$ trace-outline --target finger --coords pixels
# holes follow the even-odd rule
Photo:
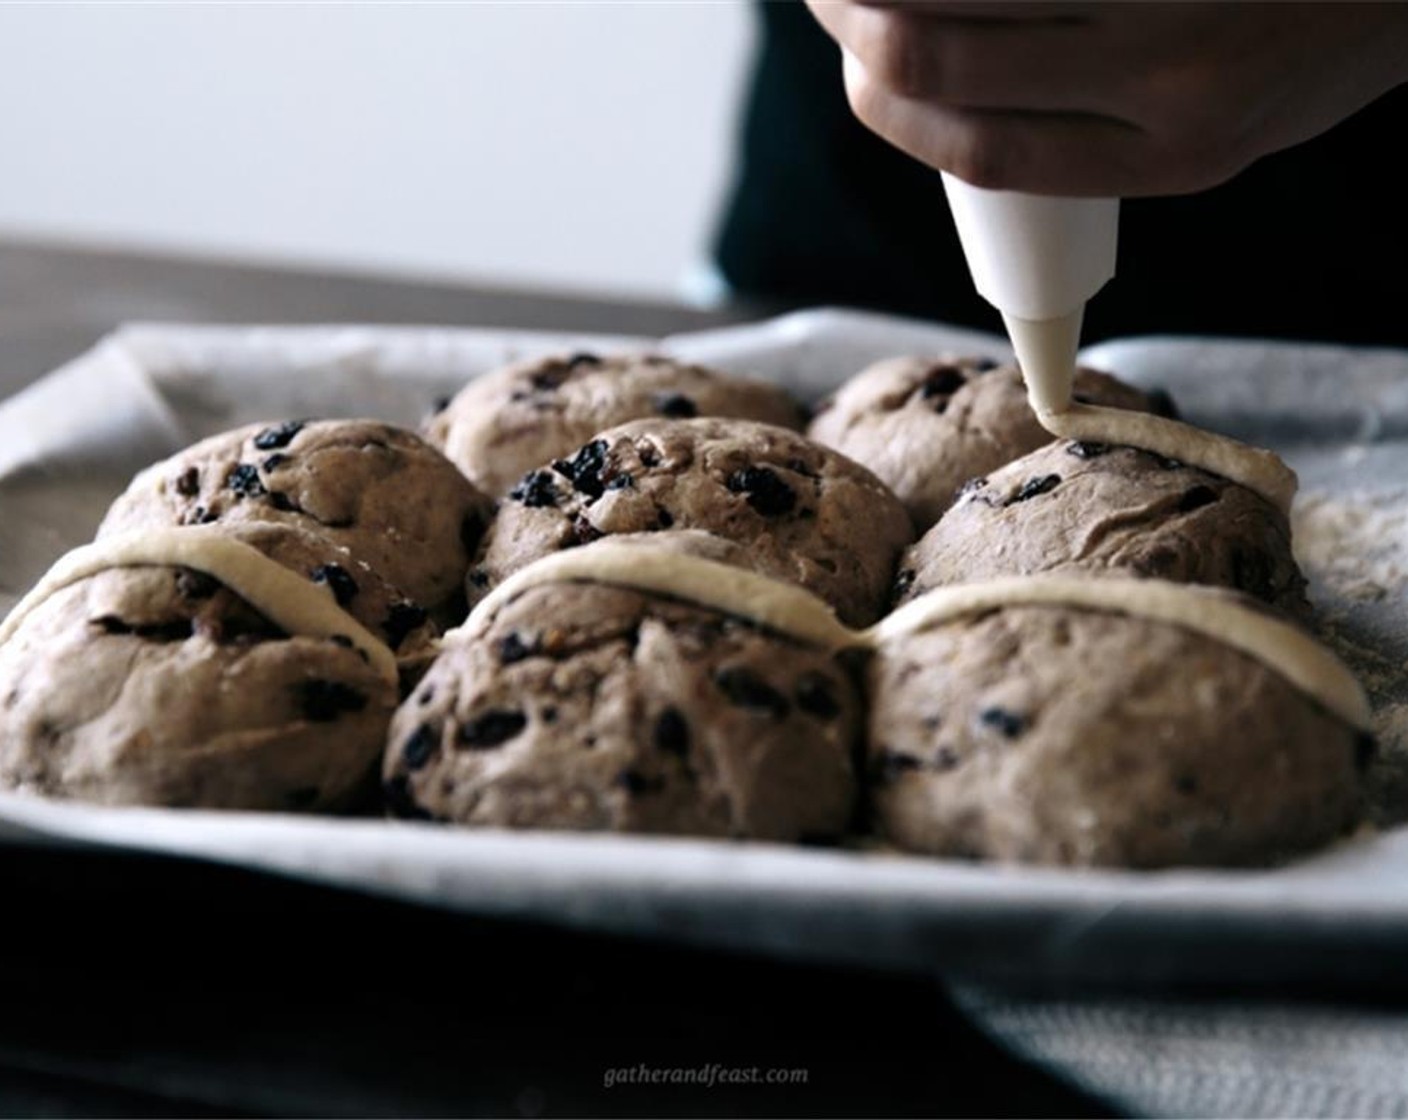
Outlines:
[[[859,5],[813,2],[812,9],[828,33],[862,62],[870,77],[896,94],[956,108],[1088,113],[1119,116],[1121,107],[1140,103],[1130,95],[1131,69],[1109,65],[1110,44],[1098,25],[1046,21],[1016,23],[951,21]]]
[[[1188,193],[1216,185],[1237,173],[1247,160],[1225,150],[1191,151],[1185,147],[1173,150],[1142,130],[1121,120],[1093,115],[957,109],[900,97],[869,78],[857,59],[846,55],[844,70],[848,98],[856,115],[874,132],[921,161],[981,187],[1071,196],[1138,196]]]

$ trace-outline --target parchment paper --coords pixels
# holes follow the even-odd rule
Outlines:
[[[1408,353],[1207,340],[1140,339],[1096,346],[1085,359],[1142,385],[1167,387],[1191,421],[1281,450],[1302,475],[1295,530],[1328,640],[1362,674],[1378,708],[1384,759],[1374,775],[1377,821],[1383,826],[1295,865],[1266,872],[1081,873],[971,865],[885,854],[647,838],[452,830],[428,825],[270,815],[88,807],[0,794],[0,836],[37,843],[95,842],[200,856],[458,909],[808,958],[934,968],[952,975],[1045,981],[1195,983],[1236,978],[1244,984],[1359,980],[1408,963],[1408,830],[1394,825],[1408,815]],[[781,381],[814,400],[872,359],[908,352],[1008,353],[1001,339],[965,331],[859,313],[819,310],[750,326],[656,340],[442,329],[129,327],[0,407],[0,614],[67,548],[88,540],[103,511],[135,470],[204,435],[247,422],[296,416],[374,416],[409,425],[471,377],[511,358],[549,351],[645,346]]]

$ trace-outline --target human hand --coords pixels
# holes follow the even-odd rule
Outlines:
[[[1124,196],[1192,193],[1227,180],[1264,155],[1313,138],[1408,78],[1408,4],[1118,3],[1017,3],[994,0],[901,3],[896,0],[807,0],[815,17],[843,49],[845,86],[854,113],[873,131],[916,158],[978,186],[1049,194]]]

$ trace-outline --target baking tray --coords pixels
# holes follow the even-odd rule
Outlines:
[[[1307,984],[1380,983],[1408,957],[1408,791],[1408,352],[1238,341],[1144,338],[1101,344],[1083,358],[1143,386],[1168,388],[1191,421],[1278,449],[1302,475],[1296,541],[1327,640],[1361,674],[1375,703],[1383,758],[1372,774],[1375,828],[1296,864],[1269,871],[1080,872],[960,863],[883,853],[642,837],[456,829],[406,822],[149,809],[107,809],[0,794],[0,840],[31,844],[101,844],[203,858],[455,910],[805,959],[933,970],[957,977],[1045,982]],[[1008,353],[999,338],[947,327],[847,311],[816,310],[745,326],[660,339],[425,328],[131,326],[0,406],[0,614],[65,550],[89,540],[106,506],[138,468],[208,434],[248,422],[284,416],[372,416],[410,425],[469,378],[511,359],[557,350],[645,347],[777,380],[813,400],[873,359],[905,352]]]

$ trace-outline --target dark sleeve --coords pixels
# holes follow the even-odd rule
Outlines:
[[[1399,88],[1320,138],[1262,160],[1225,185],[1192,196],[1124,201],[1117,277],[1087,308],[1086,340],[1143,333],[1218,334],[1408,346],[1408,324],[1394,279],[1408,244],[1408,211],[1397,149],[1408,131],[1408,86]],[[800,3],[764,3],[757,6],[761,35],[738,140],[736,177],[715,241],[716,263],[739,295],[798,304],[848,304],[1000,331],[1000,317],[974,292],[937,174],[872,135],[849,112],[841,82],[839,52]]]

